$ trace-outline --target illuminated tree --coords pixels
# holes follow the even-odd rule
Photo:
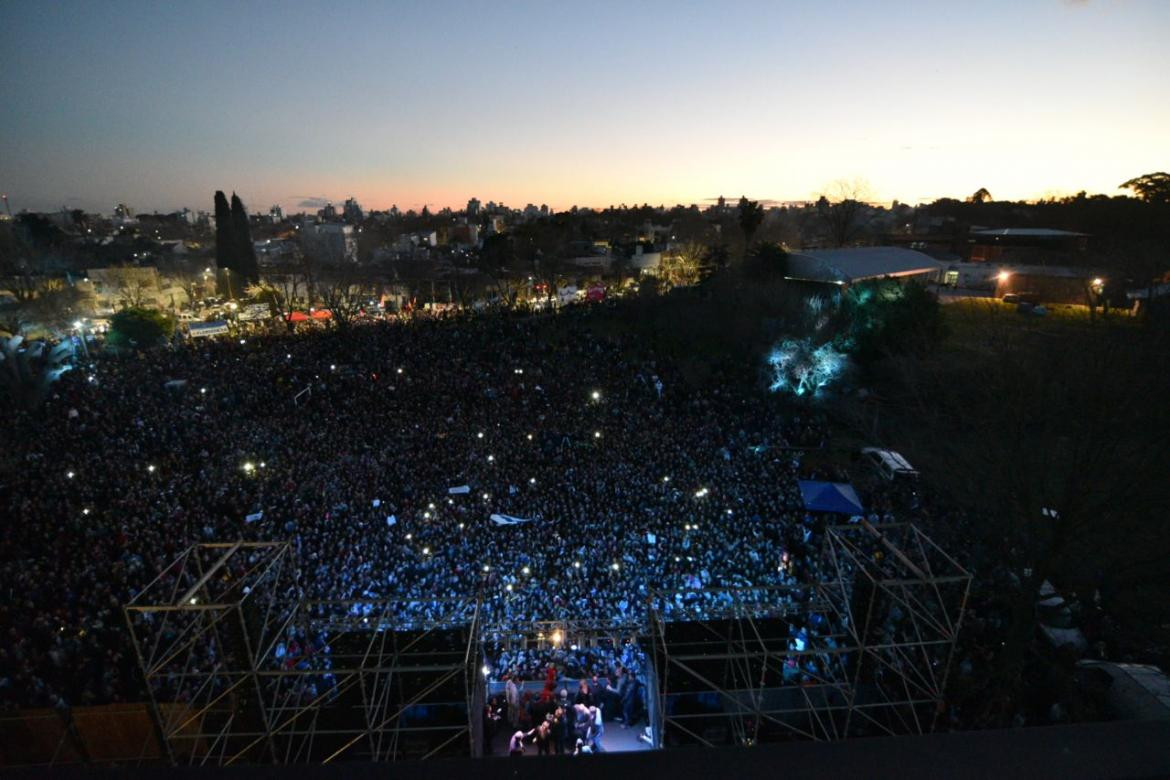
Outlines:
[[[660,263],[659,275],[662,281],[672,286],[687,286],[696,284],[701,280],[703,266],[707,258],[707,250],[705,246],[696,242],[689,242],[673,248],[664,253]]]

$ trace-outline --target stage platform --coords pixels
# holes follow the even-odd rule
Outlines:
[[[602,739],[603,749],[608,753],[647,751],[654,749],[648,744],[638,739],[638,735],[644,732],[645,724],[644,720],[640,725],[624,730],[619,722],[605,723],[605,732]],[[492,742],[492,752],[490,757],[509,757],[508,746],[512,732],[505,725],[495,737]],[[524,756],[538,756],[538,750],[536,744],[525,744]]]

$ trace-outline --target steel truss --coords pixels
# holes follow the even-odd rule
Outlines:
[[[916,734],[931,731],[939,711],[972,576],[912,524],[871,524],[827,527],[814,582],[774,587],[718,589],[691,592],[692,603],[680,607],[674,593],[653,593],[650,600],[651,637],[658,688],[659,746],[685,743],[742,744],[789,739],[833,740],[868,734]]]
[[[324,763],[339,760],[377,760],[477,754],[483,686],[476,685],[480,607],[478,598],[414,600],[392,599],[326,601],[302,599],[293,553],[287,542],[194,544],[123,609],[144,676],[160,740],[173,764]]]

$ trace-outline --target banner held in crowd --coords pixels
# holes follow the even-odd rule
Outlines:
[[[497,526],[508,526],[521,524],[531,522],[531,519],[522,518],[501,514],[491,514],[490,517],[491,521]]]

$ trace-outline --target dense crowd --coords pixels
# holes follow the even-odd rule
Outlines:
[[[697,392],[630,336],[586,336],[569,315],[556,318],[508,316],[362,325],[347,331],[203,342],[140,356],[101,359],[63,375],[44,409],[8,415],[1,489],[0,703],[10,707],[126,701],[142,694],[120,607],[193,541],[286,538],[294,544],[302,593],[309,598],[460,598],[484,589],[490,619],[499,621],[568,620],[631,624],[643,621],[652,594],[668,618],[704,609],[696,589],[808,582],[813,577],[819,525],[802,510],[796,482],[801,447],[818,447],[827,436],[824,419],[783,410],[779,401],[732,383]]]

